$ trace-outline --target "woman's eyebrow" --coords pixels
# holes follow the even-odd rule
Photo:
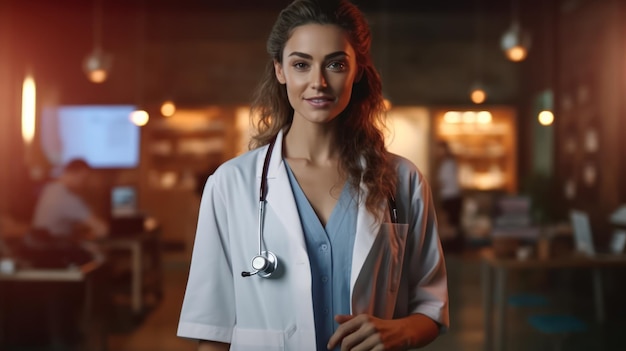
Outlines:
[[[327,55],[325,55],[325,59],[329,59],[339,57],[349,57],[349,55],[344,51],[336,51],[338,52],[334,52]],[[314,58],[310,55],[305,53],[294,51],[288,55],[288,57],[295,56],[306,59],[312,59]]]
[[[293,52],[289,54],[288,57],[295,56],[306,59],[312,59],[312,57],[311,55],[300,52]]]
[[[349,57],[349,56],[346,52],[342,51],[339,51],[332,53],[325,56],[325,59],[329,59],[341,57]]]

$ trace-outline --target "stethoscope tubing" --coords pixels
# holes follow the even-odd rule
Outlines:
[[[270,142],[265,156],[262,173],[261,180],[259,195],[259,207],[258,230],[258,256],[262,255],[262,248],[263,232],[265,213],[265,205],[267,193],[267,177],[271,156],[276,139],[275,136]]]

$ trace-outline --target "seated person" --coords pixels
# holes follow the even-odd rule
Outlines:
[[[60,177],[56,180],[46,185],[43,189],[36,205],[32,223],[33,233],[46,233],[43,235],[56,239],[76,240],[85,238],[94,239],[105,237],[108,232],[108,225],[94,214],[85,202],[81,198],[78,193],[85,185],[91,171],[91,168],[87,162],[81,159],[75,159],[66,164]],[[80,237],[76,236],[80,227],[87,229],[86,235]]]
[[[107,236],[108,224],[96,216],[79,194],[85,188],[92,169],[88,163],[81,159],[74,159],[65,165],[60,176],[43,187],[37,200],[31,224],[31,232],[27,236],[21,257],[30,266],[48,268],[62,268],[79,266],[92,260],[103,261],[103,256],[99,247],[92,240]],[[44,329],[41,333],[42,340],[35,341],[56,346],[62,349],[75,349],[80,343],[79,326],[81,306],[79,299],[82,295],[82,287],[55,282],[50,282],[46,287],[46,295],[41,297],[41,307],[47,309],[40,313],[45,315],[40,327]]]

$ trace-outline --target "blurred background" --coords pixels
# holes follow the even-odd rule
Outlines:
[[[51,340],[51,328],[60,323],[70,323],[81,349],[134,350],[193,350],[196,343],[175,336],[195,231],[200,194],[206,178],[223,162],[247,150],[250,132],[248,105],[267,60],[264,43],[277,14],[290,1],[112,0],[0,0],[0,281],[0,350],[70,349]],[[429,346],[428,350],[512,350],[565,349],[624,350],[626,343],[620,336],[626,326],[626,304],[623,299],[626,260],[624,256],[626,185],[626,98],[625,1],[618,0],[445,0],[435,1],[354,0],[367,15],[373,34],[373,58],[381,75],[388,106],[388,148],[408,158],[420,168],[433,187],[449,274],[451,330]],[[30,233],[34,207],[43,186],[58,175],[63,164],[73,157],[84,157],[95,169],[82,196],[98,216],[107,219],[120,234],[98,244],[107,256],[104,267],[44,267],[19,256],[19,249]],[[462,199],[458,226],[442,208],[437,144],[445,140],[456,162]],[[44,299],[53,295],[76,302],[77,320],[55,319]],[[130,199],[121,221],[114,194]]]

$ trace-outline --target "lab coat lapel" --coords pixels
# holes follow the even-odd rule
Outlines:
[[[306,245],[297,207],[283,159],[282,154],[283,134],[282,130],[277,136],[272,153],[268,170],[267,189],[267,204],[277,215],[284,226],[286,235],[290,236],[289,241],[293,243],[293,248],[301,252],[296,257],[307,259],[306,250]],[[257,178],[261,178],[265,153],[259,153],[257,168]]]
[[[285,165],[282,157],[283,135],[282,130],[277,136],[268,168],[267,191],[267,205],[266,210],[272,211],[281,223],[275,221],[265,223],[267,230],[273,230],[273,235],[280,235],[279,240],[286,240],[289,252],[278,253],[279,264],[289,271],[288,278],[294,280],[289,283],[293,294],[300,297],[300,301],[305,303],[299,303],[295,306],[286,306],[286,308],[292,308],[295,313],[298,329],[303,331],[298,341],[294,341],[300,345],[315,345],[314,333],[303,332],[309,330],[314,332],[314,316],[312,304],[310,268],[304,235],[297,207]],[[257,179],[261,180],[263,165],[266,153],[261,151],[258,156],[257,171]]]
[[[380,229],[380,222],[377,222],[375,217],[368,211],[365,205],[365,200],[367,196],[367,189],[363,183],[360,184],[361,189],[359,197],[359,203],[357,215],[356,233],[353,254],[352,264],[351,268],[350,287],[351,295],[353,294],[355,283],[360,274],[361,270],[368,255],[372,247]]]

